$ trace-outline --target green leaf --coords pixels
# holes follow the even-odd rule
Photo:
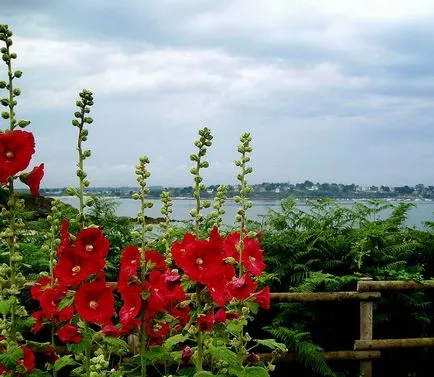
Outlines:
[[[112,337],[108,337],[108,336],[104,338],[104,340],[110,347],[110,351],[115,354],[117,355],[121,355],[127,353],[128,353],[129,348],[127,343],[123,340],[118,338]]]
[[[24,332],[28,330],[35,325],[36,321],[37,320],[33,317],[25,317],[23,318],[17,318],[16,322],[17,330],[21,332]]]
[[[8,369],[11,369],[15,367],[18,360],[19,360],[24,357],[24,352],[20,347],[16,346],[12,346],[7,348],[6,352],[0,354],[0,364],[1,364]]]
[[[221,347],[210,346],[209,351],[212,357],[216,360],[221,361],[225,361],[231,366],[239,364],[238,361],[237,354],[236,354],[232,351],[226,348],[225,346]]]
[[[286,352],[288,351],[286,345],[282,343],[280,343],[273,339],[255,339],[256,343],[265,346],[271,349],[276,349],[282,352]]]
[[[151,346],[147,352],[146,353],[146,358],[152,363],[156,362],[156,361],[168,359],[170,356],[169,352],[162,347],[160,346]]]
[[[170,350],[177,344],[184,342],[188,339],[188,335],[177,334],[173,336],[166,339],[164,343],[164,347],[166,350]]]
[[[11,306],[11,302],[8,300],[1,300],[0,303],[0,314],[3,314],[1,315],[6,316],[10,311]]]
[[[201,371],[196,373],[195,373],[193,377],[200,377],[215,376],[214,374],[208,371]]]
[[[247,325],[247,321],[246,320],[234,319],[236,320],[229,321],[229,322],[227,325],[227,330],[231,333],[235,334],[239,334],[242,330],[245,325]]]
[[[31,373],[27,375],[30,377],[51,377],[51,374],[49,372],[40,370],[41,369],[33,369]]]
[[[74,301],[74,295],[72,292],[71,294],[67,294],[60,302],[58,306],[58,309],[59,311],[64,309],[72,305]]]
[[[259,305],[258,303],[251,301],[244,301],[244,305],[248,307],[250,310],[252,314],[256,315],[258,313]]]
[[[53,366],[53,370],[56,372],[67,366],[77,365],[77,363],[76,361],[72,359],[72,355],[65,355],[67,356],[63,356],[57,360]]]
[[[269,377],[269,375],[268,371],[264,368],[256,366],[251,366],[253,367],[246,367],[244,371],[245,375],[245,377]]]

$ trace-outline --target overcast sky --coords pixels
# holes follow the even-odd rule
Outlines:
[[[200,127],[205,125],[213,131],[214,144],[208,155],[210,167],[204,175],[208,184],[234,183],[236,171],[234,164],[239,135],[246,130],[252,134],[253,146],[251,183],[311,181],[395,185],[423,183],[434,185],[434,2],[430,0],[146,0],[0,0],[0,22],[9,24],[15,35],[14,48],[19,55],[14,67],[25,72],[19,83],[23,93],[17,109],[18,117],[32,120],[30,128],[36,135],[37,152],[33,163],[46,162],[46,173],[43,188],[75,184],[75,128],[70,125],[76,96],[83,87],[92,90],[95,98],[88,144],[94,154],[85,164],[92,185],[135,185],[134,167],[141,155],[147,154],[151,161],[151,185],[191,185],[189,154],[194,151],[193,142]],[[0,65],[0,76],[5,77],[5,67]]]

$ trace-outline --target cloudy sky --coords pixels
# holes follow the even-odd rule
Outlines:
[[[23,92],[17,111],[19,118],[29,118],[37,140],[35,162],[46,162],[45,188],[75,184],[75,129],[70,124],[76,97],[82,88],[94,91],[95,103],[88,144],[94,155],[86,163],[92,185],[135,185],[134,167],[140,155],[147,154],[151,161],[151,184],[172,185],[190,185],[188,155],[194,151],[193,142],[200,127],[206,125],[214,133],[214,144],[208,155],[210,166],[205,175],[207,184],[234,183],[236,151],[239,135],[246,130],[253,135],[253,166],[252,183],[284,181],[297,182],[305,180],[365,184],[434,184],[434,2],[429,0],[169,0],[63,0],[0,0],[0,22],[9,24],[15,34],[14,47],[19,56],[15,66],[25,72],[19,84]]]

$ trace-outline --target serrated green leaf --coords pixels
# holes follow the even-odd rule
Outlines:
[[[3,352],[0,356],[0,364],[1,364],[8,369],[13,369],[16,365],[18,360],[19,360],[24,357],[24,352],[20,347],[16,346],[12,346],[7,348],[6,352]]]
[[[238,361],[237,354],[236,354],[232,351],[226,348],[225,346],[221,347],[210,346],[209,351],[212,357],[217,361],[225,361],[230,365],[228,366],[233,366],[239,364]]]
[[[242,330],[245,325],[247,325],[247,321],[246,320],[236,319],[235,320],[229,321],[227,325],[227,330],[232,333],[235,334],[239,334]]]
[[[105,337],[104,340],[110,347],[110,351],[115,354],[117,355],[121,355],[127,353],[129,349],[128,344],[123,340],[118,338],[112,337]]]
[[[36,321],[37,320],[33,317],[25,317],[23,318],[17,318],[16,322],[17,330],[20,332],[24,332],[28,330],[35,325]]]
[[[253,367],[246,367],[244,370],[244,376],[247,377],[269,377],[269,375],[268,371],[264,368],[256,366],[251,366]]]
[[[172,350],[173,347],[178,344],[184,342],[188,339],[188,335],[178,334],[175,335],[166,339],[164,343],[164,348],[169,351]]]
[[[72,355],[65,355],[67,356],[63,356],[57,360],[53,366],[53,370],[56,372],[57,372],[66,366],[78,365],[76,361],[72,359]]]
[[[278,350],[282,352],[287,352],[287,348],[285,344],[277,342],[276,340],[272,339],[255,339],[255,341],[259,344],[269,348]]]
[[[59,311],[64,309],[68,307],[73,305],[74,301],[74,295],[73,293],[69,294],[69,292],[60,302],[58,306],[58,309]]]
[[[149,349],[146,353],[146,358],[152,363],[153,363],[160,360],[164,360],[170,357],[170,353],[162,347],[160,346],[153,346],[149,348]]]
[[[49,372],[40,370],[41,369],[33,369],[31,373],[27,375],[30,377],[51,377],[51,374]]]
[[[3,314],[1,315],[6,316],[10,311],[11,306],[11,302],[8,300],[1,300],[0,303],[0,314]]]
[[[256,315],[258,313],[259,307],[258,303],[251,301],[244,301],[244,305],[248,307],[250,310],[252,314]]]
[[[208,371],[201,371],[196,373],[195,373],[193,377],[204,377],[215,376],[214,374]]]

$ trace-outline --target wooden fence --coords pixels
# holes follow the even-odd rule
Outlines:
[[[363,278],[358,281],[357,291],[345,292],[324,292],[302,293],[272,293],[270,298],[274,301],[287,302],[311,302],[355,300],[360,302],[360,339],[354,341],[354,350],[346,350],[322,353],[325,360],[360,360],[360,376],[367,377],[372,377],[372,360],[381,357],[381,350],[401,348],[430,347],[434,347],[434,338],[375,339],[373,336],[373,301],[381,297],[381,291],[388,291],[413,290],[429,289],[434,288],[434,281],[424,281],[420,282],[408,281],[374,281],[369,278]],[[281,357],[280,361],[291,361],[295,360],[295,355],[291,354],[286,354]],[[264,354],[264,359],[268,356]]]

